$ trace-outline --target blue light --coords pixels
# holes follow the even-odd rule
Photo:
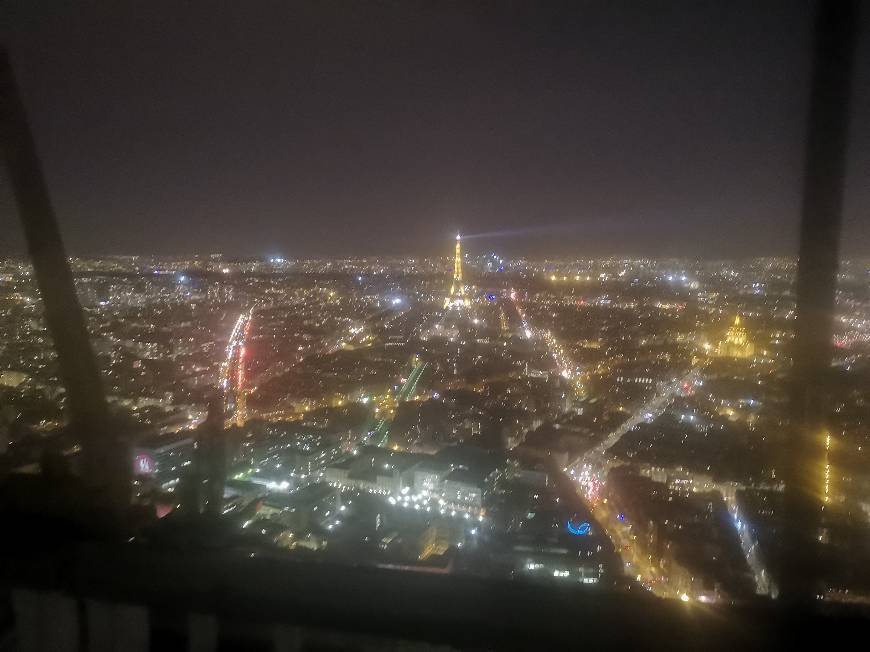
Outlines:
[[[496,300],[496,295],[492,293],[487,293],[486,295],[486,299],[491,302]]]
[[[570,518],[566,524],[566,528],[568,531],[570,533],[577,536],[582,536],[590,534],[591,526],[589,522],[582,522],[576,525]]]
[[[617,515],[617,519],[620,521],[625,521],[625,517],[624,513],[620,513]]]

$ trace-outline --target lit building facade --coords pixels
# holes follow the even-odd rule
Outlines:
[[[717,349],[717,355],[720,357],[743,358],[750,358],[755,354],[754,346],[750,341],[738,315],[732,325],[727,331],[725,339],[720,342]]]

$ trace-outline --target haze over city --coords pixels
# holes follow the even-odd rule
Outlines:
[[[2,33],[13,57],[69,252],[80,255],[222,253],[260,256],[435,255],[444,229],[472,233],[528,229],[528,234],[497,243],[512,255],[614,255],[735,257],[795,254],[810,64],[812,2],[679,2],[645,7],[630,2],[470,3],[264,3],[255,8],[221,0],[207,5],[164,3],[5,3]],[[857,59],[843,238],[849,255],[870,254],[870,183],[870,82],[870,48],[862,37]],[[3,254],[24,252],[5,178],[0,183]],[[868,33],[868,17],[861,16],[861,35]]]

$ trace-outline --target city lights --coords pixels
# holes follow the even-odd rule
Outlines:
[[[155,434],[138,442],[132,462],[139,497],[155,490],[175,495],[196,460],[198,426],[206,421],[206,391],[220,390],[224,426],[234,437],[227,477],[234,484],[221,513],[244,514],[247,527],[291,550],[306,547],[328,556],[331,543],[351,549],[374,541],[383,556],[395,555],[407,565],[448,563],[450,555],[486,553],[499,541],[530,540],[543,547],[555,535],[567,557],[510,557],[515,573],[586,585],[600,585],[609,568],[656,596],[709,603],[777,593],[764,531],[782,496],[774,441],[782,410],[791,311],[776,302],[748,309],[742,299],[763,286],[767,302],[794,270],[790,262],[750,262],[724,277],[719,266],[698,264],[679,274],[652,260],[581,260],[559,264],[503,260],[504,272],[463,248],[456,238],[450,265],[427,260],[294,262],[304,276],[275,279],[266,270],[282,263],[276,256],[247,266],[214,258],[212,276],[194,275],[195,262],[160,263],[161,275],[145,271],[148,292],[135,295],[134,282],[112,276],[110,295],[98,293],[99,273],[80,280],[85,305],[100,310],[102,362],[118,404]],[[10,357],[0,378],[0,389],[26,397],[50,387],[40,330],[20,336],[33,361]],[[837,463],[834,435],[824,430],[820,501],[823,515],[835,514],[845,502]],[[860,420],[844,421],[838,431],[853,451],[866,451]],[[38,318],[30,277],[20,271],[12,275],[23,306]],[[870,320],[841,320],[855,343]],[[677,553],[696,544],[713,552],[703,559]],[[750,583],[722,585],[715,578],[732,574],[750,578]],[[498,292],[485,289],[496,273],[510,284]],[[858,365],[853,349],[843,348],[843,368]],[[723,588],[701,591],[692,576]],[[47,419],[31,426],[48,430],[58,427]],[[854,414],[858,404],[842,403],[843,414]],[[819,543],[827,542],[830,529],[820,529]],[[174,372],[159,376],[157,362]],[[540,284],[542,274],[558,282]]]

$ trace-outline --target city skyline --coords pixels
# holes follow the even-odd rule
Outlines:
[[[534,261],[467,252],[463,245],[485,240],[452,232],[441,235],[442,257],[393,259],[378,257],[318,260],[146,257],[73,260],[73,271],[112,409],[136,432],[131,458],[135,494],[165,516],[182,503],[164,504],[196,460],[194,444],[208,433],[213,392],[222,397],[217,417],[232,452],[222,486],[224,514],[244,532],[254,522],[264,544],[291,552],[306,549],[325,557],[451,573],[456,562],[496,578],[507,572],[531,582],[565,582],[620,591],[639,586],[656,596],[711,603],[732,603],[777,594],[779,582],[767,540],[768,514],[783,494],[779,456],[791,344],[795,260],[766,258],[720,264],[682,259],[577,259]],[[19,346],[0,352],[0,387],[19,414],[12,451],[27,451],[29,430],[57,433],[63,426],[52,354],[46,343],[36,291],[25,262],[0,258],[0,330]],[[838,300],[846,318],[835,327],[833,364],[854,389],[846,405],[861,411],[868,341],[863,264],[844,263]],[[863,420],[843,416],[840,433],[826,438],[825,467],[812,475],[833,515],[858,514],[864,475],[837,447],[864,448]],[[561,552],[528,552],[529,537],[543,547],[559,543]],[[712,556],[693,558],[699,536]],[[831,575],[831,599],[838,600],[839,580]],[[289,504],[311,515],[288,516]]]
[[[100,3],[54,7],[14,0],[0,14],[0,135],[6,170],[0,182],[0,509],[5,525],[1,640],[26,649],[421,649],[557,649],[563,647],[769,647],[855,627],[870,618],[870,186],[870,15],[857,0],[663,3],[504,0],[500,2],[298,0],[288,3]]]

